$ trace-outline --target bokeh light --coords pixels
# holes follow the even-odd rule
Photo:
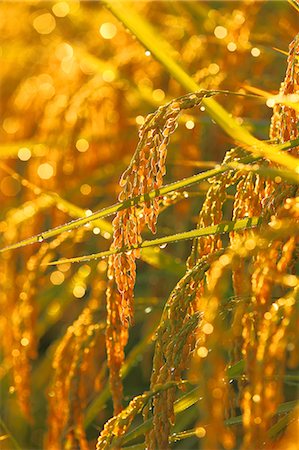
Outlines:
[[[222,26],[217,26],[214,31],[215,36],[219,39],[223,39],[227,36],[228,32],[226,28]]]
[[[49,179],[54,175],[54,171],[53,166],[49,163],[44,163],[38,166],[37,173],[40,178],[44,180],[48,180]]]
[[[45,14],[38,15],[33,21],[33,26],[36,31],[40,34],[46,35],[49,34],[55,29],[56,25],[56,21],[53,15],[49,13],[43,13]]]
[[[70,11],[70,7],[68,3],[64,1],[60,1],[62,2],[58,2],[53,5],[52,10],[56,17],[63,17],[67,16]]]
[[[18,158],[22,161],[28,161],[31,157],[32,154],[31,153],[30,149],[26,148],[27,147],[23,147],[18,150]]]
[[[82,153],[86,152],[89,148],[89,143],[86,139],[82,138],[81,138],[77,140],[76,145],[77,150]]]
[[[107,22],[108,23],[104,23],[101,25],[99,30],[101,35],[104,39],[110,40],[110,39],[114,38],[117,32],[117,28],[116,27],[113,23]]]

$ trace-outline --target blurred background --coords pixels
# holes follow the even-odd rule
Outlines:
[[[36,1],[0,2],[1,58],[0,186],[1,209],[0,214],[1,248],[116,202],[119,190],[118,181],[129,162],[138,141],[138,129],[147,115],[169,100],[186,92],[122,24],[117,21],[100,1]],[[3,334],[0,373],[2,416],[0,426],[4,438],[0,442],[0,449],[16,448],[15,437],[22,449],[43,449],[47,425],[48,398],[51,394],[52,362],[54,351],[68,328],[88,303],[95,299],[97,323],[105,323],[106,261],[74,265],[67,264],[51,269],[40,265],[41,261],[83,255],[108,249],[111,242],[111,222],[109,217],[101,226],[80,228],[41,246],[37,244],[3,254],[0,261],[1,306],[0,329]],[[203,89],[223,89],[246,94],[248,85],[276,94],[284,77],[288,45],[298,31],[298,18],[288,1],[150,1],[127,2],[128,7],[139,13],[171,47],[169,51]],[[165,183],[185,177],[218,163],[233,143],[206,114],[203,107],[181,115],[179,128],[170,140]],[[150,262],[139,261],[136,291],[136,326],[132,329],[127,353],[151,331],[171,290],[184,271],[184,262],[190,251],[190,242],[158,250]],[[221,95],[216,99],[257,137],[267,140],[272,110],[259,98]],[[191,194],[165,210],[159,219],[158,234],[165,235],[193,228],[208,185],[203,183],[192,190]],[[127,399],[147,389],[151,368],[152,344],[147,343],[135,359],[126,383]],[[103,333],[99,340],[86,407],[91,404],[98,392],[107,385]],[[105,409],[101,409],[88,428],[88,436],[92,440],[112,413],[109,394]]]

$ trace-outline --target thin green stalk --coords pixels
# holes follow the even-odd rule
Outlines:
[[[138,205],[146,201],[151,200],[157,197],[165,195],[174,191],[183,189],[191,186],[232,169],[226,165],[221,165],[221,166],[172,183],[158,189],[153,190],[145,194],[134,197],[105,208],[87,216],[72,221],[65,224],[46,231],[34,236],[3,248],[0,251],[1,252],[14,249],[31,244],[42,242],[47,239],[51,238],[66,231],[72,230],[116,213],[129,207]],[[250,156],[242,159],[239,162],[244,164],[253,162],[258,159]],[[63,200],[53,193],[59,201],[69,209],[74,209],[70,207],[70,203]]]
[[[54,237],[64,232],[81,227],[92,222],[114,214],[129,207],[138,205],[144,202],[169,193],[186,188],[213,177],[232,169],[229,165],[224,164],[213,169],[205,171],[190,177],[166,185],[159,189],[153,190],[145,194],[134,197],[105,208],[87,216],[80,218],[43,232],[39,234],[0,249],[0,253],[5,251],[19,248],[28,245],[36,243],[40,243],[47,239]],[[61,205],[72,211],[76,208],[78,212],[80,209],[60,197],[55,193],[48,192],[49,199],[56,198]],[[299,138],[279,145],[280,150],[284,151],[293,148],[299,144]],[[248,156],[239,160],[238,163],[244,165],[257,161],[260,157]],[[96,225],[102,226],[103,231],[106,227],[107,223],[99,221]]]
[[[128,252],[135,249],[153,247],[175,242],[192,239],[204,236],[227,233],[233,231],[239,231],[255,227],[261,224],[261,218],[255,217],[237,220],[210,226],[172,235],[150,240],[145,240],[139,245],[117,249],[113,249],[98,253],[66,259],[62,259],[45,264],[48,265],[57,265],[61,264],[88,261],[101,258],[105,258],[115,254]]]
[[[14,437],[9,430],[7,426],[1,417],[0,418],[0,425],[7,435],[12,443],[15,450],[22,450],[21,446],[18,443]]]
[[[43,207],[48,207],[54,205],[59,209],[61,209],[72,217],[81,218],[87,211],[66,200],[56,193],[54,192],[43,189],[27,180],[14,171],[8,166],[0,161],[0,167],[14,178],[19,180],[23,185],[35,193],[41,195],[37,199],[35,205],[39,202],[42,203]],[[171,256],[171,255],[164,253],[163,255],[154,251],[154,250],[150,248],[145,250],[141,258],[150,265],[162,269],[167,273],[171,273],[179,276],[183,275],[185,268],[184,264]],[[98,219],[94,221],[93,226],[100,228],[100,232],[105,238],[107,232],[112,236],[113,230],[111,223],[102,219]],[[40,208],[36,208],[37,212]]]

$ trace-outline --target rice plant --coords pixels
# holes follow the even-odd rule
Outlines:
[[[122,2],[106,0],[98,3],[77,1],[1,3],[4,65],[1,72],[4,89],[0,157],[2,209],[0,223],[1,251],[1,386],[0,448],[4,450],[131,449],[165,450],[170,449],[296,449],[298,430],[298,297],[299,64],[298,1],[275,2]]]

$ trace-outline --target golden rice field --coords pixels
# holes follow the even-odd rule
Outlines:
[[[299,1],[269,1],[163,1],[3,0],[0,4],[1,103],[0,142],[0,307],[0,387],[1,391],[0,450],[298,450],[299,432],[299,322],[298,253],[299,235]]]

